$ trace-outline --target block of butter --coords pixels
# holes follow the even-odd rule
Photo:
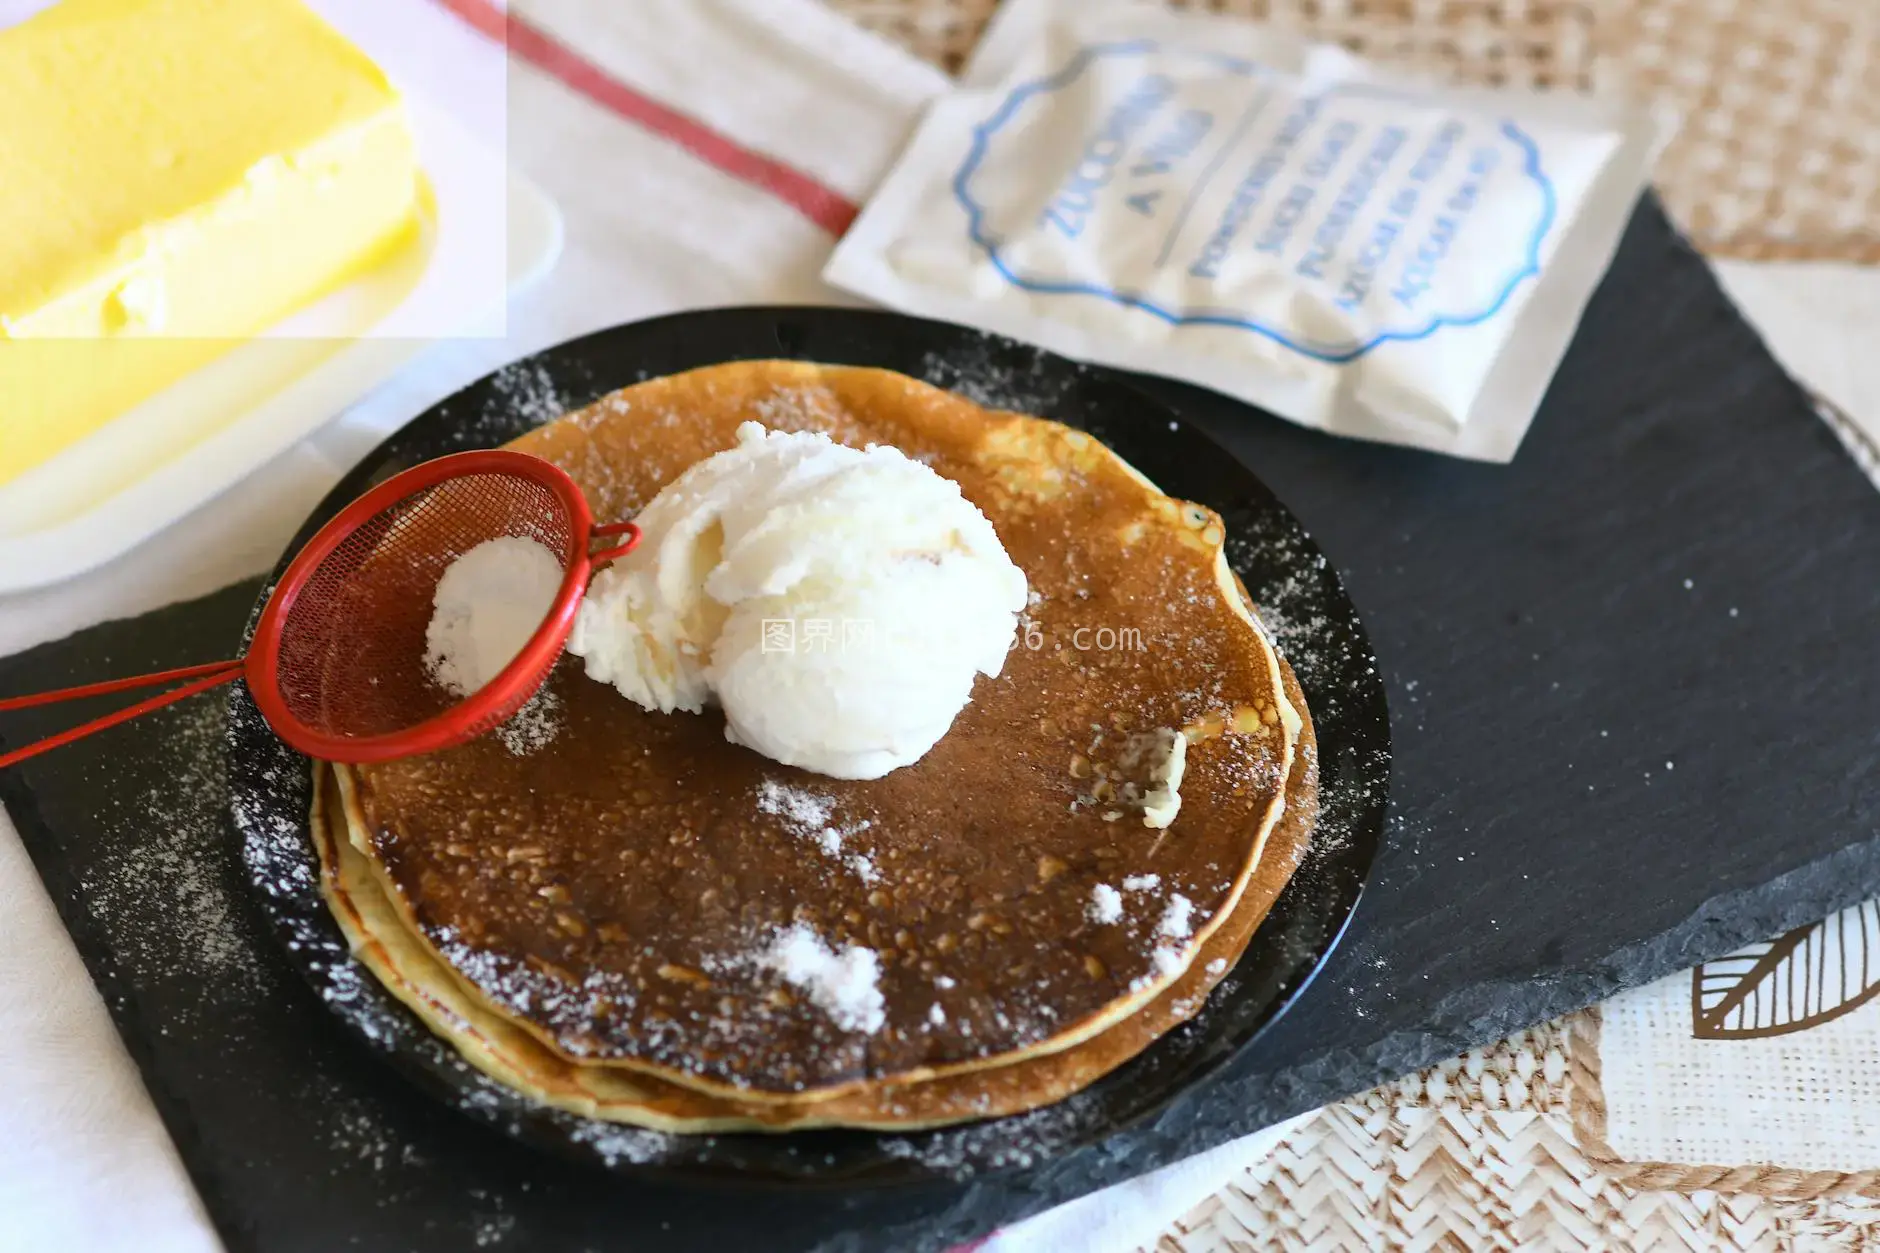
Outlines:
[[[0,126],[0,485],[41,463],[126,410],[384,258],[414,236],[420,183],[414,144],[397,92],[365,55],[297,0],[65,0],[0,35],[5,124]]]

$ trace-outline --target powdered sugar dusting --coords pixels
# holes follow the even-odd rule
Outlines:
[[[1192,935],[1192,923],[1193,903],[1186,897],[1178,893],[1172,895],[1165,911],[1158,925],[1158,934],[1180,940]]]
[[[583,1120],[570,1131],[570,1140],[590,1146],[609,1167],[622,1163],[640,1164],[659,1160],[671,1147],[672,1137],[666,1134],[617,1125],[596,1120]]]
[[[819,834],[828,824],[834,812],[835,802],[834,798],[782,783],[773,779],[765,779],[760,785],[757,804],[761,812],[782,818],[795,833],[803,835]]]
[[[102,856],[80,882],[82,900],[95,916],[116,919],[113,930],[130,939],[125,957],[139,983],[176,979],[201,990],[205,1001],[229,991],[254,991],[264,978],[246,929],[237,923],[241,913],[226,872],[222,801],[226,794],[223,703],[213,698],[195,700],[170,714],[161,783],[148,788],[133,806],[100,816],[117,838],[111,843],[115,856]],[[145,917],[154,917],[148,925],[131,925]]]
[[[1152,956],[1152,974],[1147,974],[1132,980],[1129,986],[1132,992],[1138,992],[1150,987],[1159,981],[1165,981],[1176,977],[1187,967],[1181,950],[1173,945],[1165,944],[1156,948]]]
[[[826,433],[833,429],[835,412],[826,393],[807,387],[783,387],[775,389],[771,395],[757,399],[753,406],[758,421],[771,428],[793,431],[821,431]]]
[[[885,1024],[885,1001],[879,988],[880,962],[873,949],[851,944],[837,953],[808,925],[799,923],[779,933],[758,957],[759,963],[805,993],[813,1004],[825,1011],[837,1025],[845,1030],[873,1033]]]
[[[1093,886],[1087,913],[1091,920],[1100,925],[1109,925],[1119,922],[1122,917],[1122,899],[1120,893],[1112,886],[1100,883]]]
[[[388,1162],[398,1160],[411,1164],[420,1158],[409,1143],[401,1143],[401,1135],[389,1125],[377,1106],[347,1095],[331,1108],[332,1124],[329,1145],[335,1151],[367,1163],[376,1171],[384,1169]],[[325,1101],[333,1102],[333,1094],[325,1094]]]
[[[531,426],[538,426],[561,416],[567,410],[567,405],[546,365],[536,361],[524,360],[511,363],[494,373],[489,380],[491,388],[507,415],[519,416]]]
[[[1277,650],[1287,659],[1302,686],[1314,694],[1311,715],[1326,727],[1353,718],[1368,720],[1368,711],[1347,712],[1345,703],[1367,700],[1366,689],[1376,671],[1359,627],[1337,588],[1336,575],[1296,522],[1279,510],[1267,508],[1229,519],[1225,555],[1245,580],[1259,618]],[[1366,757],[1321,774],[1320,817],[1313,831],[1310,857],[1316,860],[1349,844],[1354,822],[1370,822],[1383,805],[1388,776],[1384,750],[1369,750]]]
[[[521,652],[546,619],[565,575],[560,561],[550,549],[534,539],[504,535],[484,541],[462,553],[447,566],[435,589],[433,614],[427,626],[425,664],[434,681],[456,696],[468,696],[487,686]]]
[[[757,806],[760,812],[780,818],[792,834],[809,841],[821,852],[834,859],[865,884],[880,882],[881,876],[877,863],[867,854],[854,852],[844,855],[844,841],[870,829],[873,824],[867,818],[841,827],[833,823],[836,802],[834,798],[772,779],[766,779],[759,785]]]
[[[1102,1099],[1085,1090],[1061,1101],[1023,1114],[912,1136],[887,1135],[877,1140],[881,1150],[890,1157],[914,1162],[938,1173],[964,1179],[983,1169],[1023,1169],[1056,1157],[1088,1136],[1107,1117]]]
[[[497,738],[511,755],[522,757],[530,756],[551,744],[561,730],[561,699],[545,684],[519,711],[496,730]]]
[[[1275,511],[1262,511],[1228,525],[1224,549],[1231,566],[1245,578],[1260,621],[1277,650],[1289,661],[1305,688],[1314,689],[1333,680],[1340,669],[1348,666],[1355,643],[1342,623],[1335,623],[1326,611],[1325,581],[1330,577],[1329,563],[1291,519]]]
[[[985,408],[1051,417],[1061,406],[1068,388],[1085,367],[1075,363],[1068,372],[1060,362],[1047,369],[1044,350],[985,335],[966,347],[948,352],[928,352],[920,364],[919,377],[924,381],[947,390]]]

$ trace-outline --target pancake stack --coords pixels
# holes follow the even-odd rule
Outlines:
[[[1239,956],[1308,845],[1316,812],[1316,754],[1304,698],[1222,556],[1222,523],[1210,510],[1168,498],[1091,436],[1035,417],[997,412],[892,372],[762,360],[711,367],[631,386],[514,443],[569,470],[601,519],[630,516],[690,464],[732,445],[739,422],[826,433],[844,444],[891,443],[954,481],[991,521],[1034,593],[1002,675],[981,680],[950,732],[923,760],[874,781],[838,781],[782,766],[725,740],[722,716],[646,713],[563,658],[544,690],[508,727],[456,750],[374,766],[319,766],[314,824],[327,898],[355,950],[387,987],[484,1072],[546,1104],[601,1118],[678,1132],[839,1126],[908,1129],[1021,1112],[1081,1089],[1193,1014]],[[1179,813],[1165,830],[1145,826],[1131,772],[1144,743],[1176,732],[1188,742]],[[791,648],[854,646],[857,624],[793,624]]]

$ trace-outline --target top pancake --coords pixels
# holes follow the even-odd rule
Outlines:
[[[322,888],[353,950],[387,988],[482,1072],[535,1101],[579,1114],[668,1132],[783,1131],[831,1125],[906,1130],[1019,1113],[1066,1097],[1120,1065],[1198,1011],[1237,960],[1306,852],[1318,813],[1316,741],[1296,679],[1282,662],[1285,691],[1304,719],[1286,783],[1286,806],[1237,905],[1184,972],[1143,1008],[1074,1046],[996,1067],[906,1083],[873,1084],[839,1097],[753,1101],[702,1092],[615,1065],[569,1061],[480,1002],[408,929],[352,841],[359,822],[339,780],[316,778],[313,832],[322,867]]]
[[[783,362],[742,362],[644,382],[512,444],[558,463],[579,481],[599,519],[629,516],[693,462],[732,445],[740,421],[824,432],[847,444],[890,443],[929,463],[985,512],[1031,583],[1035,599],[1000,678],[981,681],[950,732],[922,761],[873,781],[837,781],[784,767],[725,741],[722,715],[647,714],[563,659],[548,687],[559,708],[553,742],[519,754],[494,735],[448,752],[350,770],[367,853],[411,927],[493,1008],[568,1058],[632,1066],[702,1088],[797,1096],[978,1067],[1071,1046],[1154,999],[1234,906],[1279,810],[1298,719],[1282,693],[1276,659],[1243,607],[1221,554],[1221,523],[1210,511],[1166,498],[1094,439],[1051,422],[991,411],[892,372]],[[753,957],[793,921],[811,925],[832,948],[863,944],[879,954],[885,1022],[878,1030],[847,1029]],[[1101,797],[1102,777],[1130,733],[1185,727],[1190,740],[1181,812],[1168,832],[1150,831]],[[837,858],[763,795],[768,784],[846,832]],[[1099,923],[1089,909],[1099,883],[1122,893],[1122,919]]]

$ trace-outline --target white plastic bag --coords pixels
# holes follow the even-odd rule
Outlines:
[[[1494,462],[1511,459],[1641,191],[1665,127],[1631,106],[1573,96],[1430,86],[1391,76],[1343,52],[1236,20],[1104,0],[1008,0],[959,89],[937,102],[824,271],[831,284],[895,308],[995,330],[1078,358],[1201,382],[1309,427]]]

